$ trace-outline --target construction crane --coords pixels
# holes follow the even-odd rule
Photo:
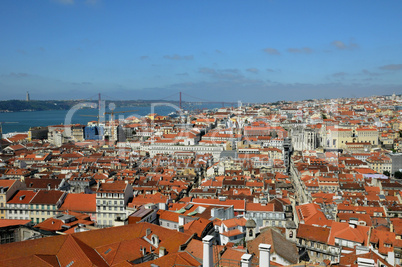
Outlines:
[[[123,113],[134,112],[139,110],[129,110],[127,111],[113,111],[103,113],[106,115],[106,114],[110,114],[111,116],[111,120],[114,121],[114,114]]]
[[[137,110],[130,110],[126,111],[116,111],[104,112],[104,116],[107,114],[110,114],[111,116],[111,121],[110,125],[112,126],[112,130],[111,135],[114,136],[114,114],[116,114],[132,112],[139,111]],[[94,117],[98,118],[98,128],[99,126],[99,118],[104,117],[99,115],[99,114],[97,115],[79,115],[81,116],[90,117]]]
[[[129,110],[127,111],[115,111],[105,112],[104,115],[108,114],[112,115],[110,116],[111,124],[111,135],[113,139],[115,135],[115,131],[114,122],[115,124],[114,118],[114,114],[125,113],[134,112],[139,110]]]

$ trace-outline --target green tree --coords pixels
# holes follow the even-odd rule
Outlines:
[[[388,171],[384,171],[383,174],[389,177],[390,176],[390,172]]]
[[[398,179],[402,179],[402,172],[398,171],[397,170],[394,174],[394,177]]]

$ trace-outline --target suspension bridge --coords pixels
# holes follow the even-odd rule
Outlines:
[[[210,100],[191,95],[183,92],[177,92],[173,94],[162,98],[148,101],[156,101],[168,103],[171,103],[179,106],[180,109],[184,109],[184,105],[185,106],[189,104],[196,105],[206,105],[211,104],[216,105],[220,105],[223,107],[232,107],[238,105],[238,102],[232,102],[222,101]],[[102,100],[126,101],[124,100],[118,99],[102,94],[102,99],[101,99],[101,95],[100,93],[97,95],[99,104],[100,104]],[[87,99],[89,100],[94,100],[95,95]]]

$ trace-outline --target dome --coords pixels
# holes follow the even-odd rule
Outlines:
[[[245,228],[255,228],[256,226],[256,224],[254,220],[252,219],[248,219],[246,222],[245,226],[247,227]]]

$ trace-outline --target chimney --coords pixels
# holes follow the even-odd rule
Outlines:
[[[270,255],[271,245],[269,244],[259,244],[259,266],[262,267],[270,267]]]
[[[140,253],[141,251],[142,256],[145,256],[146,252],[146,248],[141,246],[140,249]]]
[[[159,243],[160,241],[158,236],[154,234],[153,234],[151,238],[152,245],[153,245],[157,248],[159,247]]]
[[[203,243],[203,267],[213,267],[213,247],[212,242],[214,237],[211,235],[207,235],[202,239]]]
[[[164,247],[160,247],[159,250],[159,258],[165,256],[166,254],[166,248]]]
[[[151,230],[152,229],[148,228],[146,230],[146,236],[149,236],[151,234]]]
[[[252,255],[250,254],[243,254],[241,258],[241,267],[250,267],[251,263]]]

